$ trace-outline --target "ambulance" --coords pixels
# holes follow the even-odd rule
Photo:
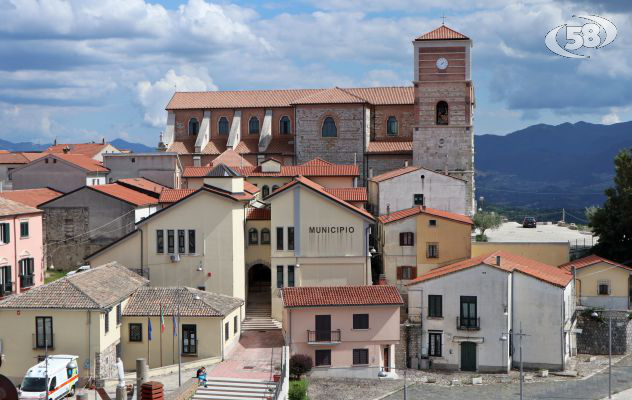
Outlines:
[[[19,388],[18,394],[19,400],[46,400],[46,390],[48,386],[48,400],[57,400],[73,394],[74,396],[79,379],[77,362],[78,356],[72,355],[51,355],[45,360],[30,368],[27,372]]]

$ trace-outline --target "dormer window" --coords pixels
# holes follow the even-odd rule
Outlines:
[[[188,129],[188,133],[190,136],[197,135],[199,131],[199,123],[197,119],[196,118],[192,118],[189,120]]]
[[[251,117],[249,121],[249,131],[248,129],[249,134],[259,134],[259,119],[256,117]]]

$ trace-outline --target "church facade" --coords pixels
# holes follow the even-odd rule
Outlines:
[[[166,107],[168,113],[167,124],[159,145],[161,149],[179,154],[184,166],[203,166],[209,164],[227,149],[232,149],[256,166],[271,157],[287,165],[301,164],[318,157],[330,162],[342,164],[355,163],[360,169],[360,184],[364,185],[373,176],[409,165],[417,165],[467,181],[466,197],[467,213],[471,214],[475,211],[474,190],[474,158],[473,127],[474,92],[471,76],[470,54],[472,42],[468,37],[443,25],[413,40],[414,53],[412,86],[393,87],[346,88],[196,92],[176,92]]]

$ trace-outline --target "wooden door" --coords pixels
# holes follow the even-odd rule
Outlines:
[[[389,347],[385,347],[384,350],[384,370],[385,372],[389,372],[390,370],[390,354]]]
[[[461,371],[476,371],[476,343],[470,342],[461,342]]]

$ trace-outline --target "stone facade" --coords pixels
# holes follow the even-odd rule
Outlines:
[[[391,140],[395,141],[412,140],[413,130],[416,123],[414,107],[411,105],[382,105],[373,107],[371,114],[372,118],[371,136],[371,140],[387,141]],[[391,136],[387,135],[387,120],[392,116],[397,119],[398,127],[397,135]]]
[[[366,163],[368,170],[367,175],[370,179],[371,176],[376,176],[386,172],[405,167],[408,162],[408,165],[413,165],[411,155],[397,154],[395,155],[366,155]]]
[[[578,321],[577,328],[582,329],[582,333],[577,335],[577,353],[599,355],[607,355],[609,350],[608,329],[608,316],[612,316],[612,354],[619,355],[625,354],[632,351],[632,323],[628,317],[628,312],[623,312],[612,311],[606,312],[603,319],[597,319],[590,316],[585,313],[578,316]]]
[[[408,360],[419,359],[421,355],[420,353],[422,346],[421,342],[422,338],[422,330],[420,324],[409,324],[407,327],[406,324],[400,324],[400,344],[396,346],[395,363],[396,368],[400,369],[413,367],[412,362],[405,362],[408,356]]]
[[[361,172],[361,181],[364,181],[364,157],[365,141],[363,133],[365,129],[365,110],[363,105],[331,105],[297,106],[296,111],[298,124],[296,140],[297,146],[296,163],[301,164],[318,157],[334,163],[345,164],[357,163]],[[323,137],[321,132],[323,121],[328,117],[332,117],[336,123],[337,137]]]
[[[117,370],[116,363],[117,353],[116,349],[120,342],[121,341],[117,341],[109,346],[101,352],[95,352],[95,375],[98,380],[103,380],[116,377],[117,375]]]

